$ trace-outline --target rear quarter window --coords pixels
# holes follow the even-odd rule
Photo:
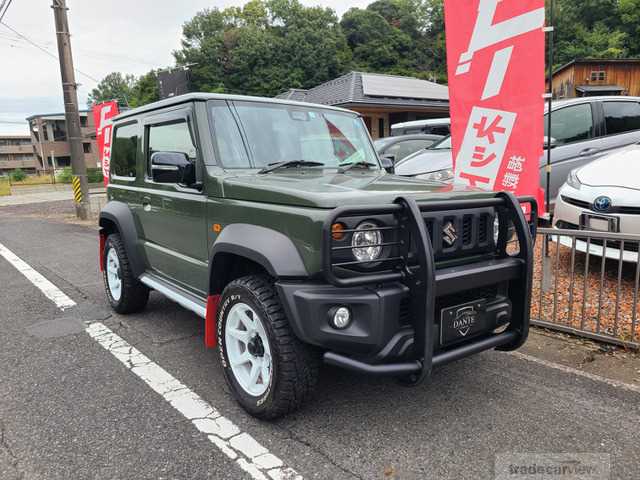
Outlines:
[[[605,120],[606,135],[617,134],[636,130],[640,130],[640,103],[621,101],[605,101],[603,105]]]
[[[115,127],[110,162],[110,169],[112,176],[136,179],[136,162],[138,146],[138,128],[137,124],[129,124]]]

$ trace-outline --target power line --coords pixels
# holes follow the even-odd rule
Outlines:
[[[4,17],[12,2],[12,0],[3,0],[2,6],[1,4],[0,7],[0,23]],[[6,3],[6,7],[4,8],[4,12],[1,8],[5,6]]]
[[[49,56],[53,58],[57,61],[59,61],[59,57],[52,53],[43,47],[34,42],[30,39],[13,28],[4,22],[0,22],[0,24],[4,26],[10,30],[15,34],[33,46]],[[89,79],[99,84],[99,80],[92,76],[76,68],[75,71]]]

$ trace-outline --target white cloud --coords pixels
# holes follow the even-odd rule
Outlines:
[[[76,68],[99,80],[112,71],[120,71],[139,75],[155,67],[173,65],[172,51],[179,47],[183,23],[205,8],[241,5],[247,2],[231,0],[183,0],[178,2],[170,0],[120,0],[96,1],[67,0],[74,58]],[[19,38],[4,26],[0,24],[0,57],[4,66],[0,81],[0,133],[28,132],[25,126],[2,123],[8,121],[22,121],[29,115],[63,110],[58,62]],[[52,53],[57,54],[51,0],[14,0],[4,19],[6,23]],[[320,5],[333,8],[340,15],[352,7],[363,7],[371,2],[367,0],[355,0],[346,4],[337,0],[302,0],[305,5]],[[80,83],[79,100],[82,109],[89,92],[96,82],[77,73],[76,80]]]

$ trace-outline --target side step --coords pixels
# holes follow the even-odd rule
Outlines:
[[[206,302],[198,297],[182,289],[171,284],[165,280],[151,273],[145,273],[139,277],[139,281],[148,287],[159,292],[171,300],[201,317],[205,319],[206,311]]]

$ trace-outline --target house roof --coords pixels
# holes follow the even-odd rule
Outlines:
[[[577,91],[582,92],[594,93],[615,92],[621,92],[626,89],[617,85],[579,85],[575,87]]]
[[[61,113],[57,113],[35,114],[30,116],[25,119],[28,122],[36,118],[41,118],[47,120],[65,120],[65,113],[63,112]],[[78,110],[80,116],[87,116],[90,110]]]
[[[368,105],[431,107],[437,106],[448,107],[448,86],[416,78],[392,75],[358,72],[352,71],[342,76],[307,90],[297,89],[291,89],[278,95],[276,98],[292,99],[321,104],[346,106],[355,104]]]
[[[554,75],[576,64],[584,63],[605,64],[615,64],[636,63],[640,63],[640,58],[617,58],[613,59],[593,58],[578,58],[580,59],[575,59],[555,69],[553,73]]]

